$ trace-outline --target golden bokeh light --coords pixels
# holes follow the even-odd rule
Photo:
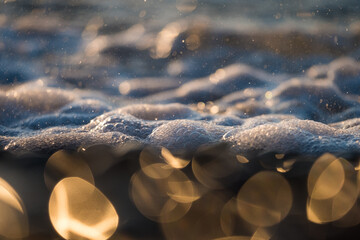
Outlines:
[[[113,165],[117,163],[117,159],[114,155],[113,149],[109,145],[103,144],[94,144],[96,145],[92,145],[85,147],[87,148],[82,147],[78,149],[78,153],[80,157],[84,160],[89,167],[91,171],[94,176],[100,176],[106,173]],[[125,152],[131,148],[131,143],[129,143],[125,145],[122,145],[122,151]],[[88,181],[90,180],[88,179],[84,179]],[[120,151],[119,154],[120,156]]]
[[[192,170],[194,174],[194,175],[199,182],[205,186],[212,189],[220,189],[224,187],[222,183],[216,179],[211,176],[206,169],[202,167],[199,162],[194,159],[193,158],[192,165]]]
[[[228,236],[226,237],[216,238],[212,240],[268,240],[271,239],[266,236],[263,237],[259,236]]]
[[[346,183],[346,190],[342,191],[333,198],[322,200],[320,200],[309,198],[307,204],[307,216],[309,221],[320,224],[331,222],[341,219],[343,217],[350,211],[354,204],[357,196],[356,197],[354,193],[350,192],[356,190],[356,186],[350,183]]]
[[[163,147],[162,146],[161,153],[161,154],[165,160],[165,162],[171,166],[171,167],[179,169],[186,167],[190,162],[190,160],[187,160],[183,159],[173,156],[173,154],[167,149]]]
[[[249,163],[249,160],[244,156],[240,155],[236,155],[237,160],[241,163]]]
[[[131,90],[131,86],[129,82],[127,81],[122,82],[119,86],[119,92],[123,95],[127,95]]]
[[[167,192],[169,197],[177,202],[182,203],[190,203],[195,201],[199,199],[200,195],[198,191],[193,182],[188,179],[188,178],[183,172],[179,171],[174,171],[172,175],[170,175],[167,181],[168,181],[168,190]]]
[[[78,177],[70,177],[62,180],[55,186],[49,200],[49,214],[51,222],[56,231],[65,239],[92,239],[96,240],[107,239],[111,237],[118,227],[119,219],[115,209],[111,203],[101,191],[97,189],[94,185]]]
[[[142,168],[143,171],[148,177],[156,179],[162,179],[166,178],[171,175],[174,169],[170,166],[168,164],[162,163],[153,163],[155,164],[150,164],[143,167]]]
[[[253,176],[243,185],[238,194],[237,199],[237,204],[239,213],[242,218],[255,226],[266,227],[277,224],[287,216],[292,206],[292,192],[289,184],[285,178],[276,172],[262,171]]]
[[[314,163],[309,173],[308,180],[308,191],[311,198],[316,199],[327,199],[332,197],[336,195],[340,191],[343,186],[345,179],[345,174],[343,166],[341,160],[330,154],[324,154]]]
[[[197,0],[176,0],[176,7],[180,12],[185,13],[189,13],[193,11],[197,8]]]
[[[215,105],[211,107],[209,112],[212,114],[216,114],[219,113],[220,109],[218,106]]]
[[[69,177],[78,177],[83,179],[93,184],[94,184],[94,178],[92,172],[90,168],[84,160],[78,156],[69,153],[63,150],[61,150],[51,155],[47,162],[45,166],[44,175],[44,179],[47,187],[51,190],[55,186],[57,182],[64,178]]]
[[[95,38],[98,34],[98,31],[101,26],[103,26],[104,22],[102,18],[98,16],[89,20],[89,21],[82,33],[82,38],[87,39],[91,39]]]
[[[221,189],[223,188],[232,181],[236,181],[243,172],[244,168],[244,164],[240,162],[238,156],[232,154],[229,150],[226,145],[219,144],[219,145],[204,147],[203,149],[199,149],[197,154],[193,158],[191,163],[193,173],[195,177],[200,183],[208,188],[213,189]],[[240,160],[247,161],[243,156]]]
[[[211,192],[204,195],[198,200],[194,202],[187,214],[178,220],[173,222],[167,223],[162,223],[161,226],[163,232],[166,239],[172,240],[195,239],[212,239],[222,237],[223,233],[220,226],[220,217],[221,211],[225,202],[224,196],[218,192]]]
[[[239,219],[238,216],[237,205],[236,198],[232,198],[225,204],[221,212],[220,221],[221,228],[225,235],[229,236],[234,234],[234,232],[236,228],[236,224]]]
[[[161,211],[160,216],[158,219],[158,222],[163,223],[168,223],[176,221],[179,219],[180,219],[188,212],[191,207],[191,203],[181,204],[171,199],[170,199],[168,200],[167,200],[163,207]]]
[[[27,215],[23,203],[21,199],[17,193],[4,179],[0,178],[0,214],[1,212],[0,219],[0,238],[11,239],[15,239],[24,238],[28,236],[29,232],[29,227]]]
[[[266,229],[267,228],[261,228],[261,227],[257,229],[254,233],[251,238],[251,240],[270,240],[272,236],[272,232]]]
[[[348,228],[353,227],[359,224],[360,224],[360,212],[359,199],[357,199],[356,203],[346,214],[346,215],[333,223],[334,226],[342,228]]]
[[[171,175],[174,169],[171,165],[170,165],[164,162],[153,150],[149,148],[145,148],[140,154],[139,159],[139,163],[142,170],[148,177],[156,179],[162,179],[166,178]]]
[[[358,197],[356,173],[353,166],[349,162],[342,158],[337,158],[330,154],[324,154],[314,163],[312,168],[310,171],[308,179],[308,189],[309,195],[307,203],[307,217],[309,221],[320,224],[331,222],[341,219],[351,211]]]
[[[183,28],[180,23],[176,22],[172,22],[174,23],[170,23],[163,28],[163,30],[159,32],[156,39],[155,52],[153,56],[152,57],[156,59],[161,58],[165,58],[169,56],[171,52],[173,45],[174,41],[183,30]]]
[[[227,71],[221,68],[215,71],[215,73],[211,74],[209,77],[209,81],[213,83],[213,84],[217,84],[218,82],[223,81],[227,76]]]
[[[357,180],[358,192],[360,195],[360,159],[354,168],[357,173]]]
[[[146,217],[154,221],[161,222],[173,222],[183,217],[189,210],[193,202],[197,200],[200,197],[195,186],[184,173],[176,169],[174,169],[167,177],[161,178],[154,178],[148,175],[142,170],[139,171],[132,176],[130,184],[130,194],[133,201],[138,210]]]
[[[282,161],[280,165],[276,167],[276,170],[281,173],[285,173],[290,171],[295,163],[297,161],[294,159],[290,159],[288,160]]]
[[[87,56],[91,56],[92,57],[97,55],[104,49],[109,45],[109,39],[105,36],[101,36],[97,37],[87,45],[85,52]]]
[[[139,171],[132,176],[130,184],[130,194],[133,201],[138,210],[145,216],[153,220],[154,219],[158,218],[161,214],[162,209],[168,199],[163,192],[163,182],[155,178],[149,178],[143,171]],[[160,194],[163,193],[163,195]]]
[[[199,35],[195,34],[192,34],[185,39],[186,48],[192,51],[194,51],[200,47],[201,43]]]
[[[265,98],[268,100],[272,99],[273,95],[274,94],[270,91],[267,91],[265,94]]]
[[[337,227],[346,228],[353,227],[359,224],[360,224],[360,200],[358,197],[355,203],[351,209],[341,218],[340,219],[333,222],[333,225]],[[357,173],[357,181],[358,191],[359,189],[360,183],[359,164],[357,164],[354,168]]]
[[[221,229],[226,236],[247,236],[252,234],[256,229],[256,227],[252,225],[247,222],[242,218],[240,216],[237,209],[237,200],[234,196],[224,205],[221,211],[220,220]]]
[[[228,237],[223,237],[212,239],[215,240],[252,240],[252,238],[248,236],[226,236]],[[254,238],[253,240],[255,240]]]

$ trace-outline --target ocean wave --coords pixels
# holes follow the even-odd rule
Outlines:
[[[243,64],[233,65],[220,69],[206,77],[189,81],[172,90],[165,89],[160,92],[153,92],[151,84],[143,84],[143,92],[149,87],[149,93],[143,98],[135,98],[132,104],[133,97],[121,98],[123,107],[119,107],[107,98],[90,94],[87,90],[80,90],[65,88],[55,88],[41,80],[21,84],[1,92],[2,116],[1,120],[2,148],[9,150],[18,150],[36,151],[43,149],[54,151],[67,146],[81,146],[95,143],[118,144],[132,139],[141,143],[178,150],[195,150],[202,145],[223,142],[229,144],[235,152],[243,154],[274,152],[288,153],[317,154],[324,152],[359,152],[360,148],[359,116],[360,108],[357,92],[360,87],[360,63],[348,58],[343,58],[326,65],[312,67],[301,76],[282,75],[278,77]],[[349,82],[353,85],[349,90]],[[138,102],[150,102],[146,104]]]

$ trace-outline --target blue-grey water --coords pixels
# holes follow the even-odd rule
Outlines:
[[[58,149],[84,147],[97,143],[116,145],[132,141],[175,149],[194,149],[204,144],[223,142],[230,144],[235,151],[242,153],[290,152],[305,153],[338,152],[359,152],[360,148],[360,46],[360,4],[357,0],[337,1],[214,1],[193,0],[79,1],[15,1],[0,2],[0,149],[15,151],[54,151]]]

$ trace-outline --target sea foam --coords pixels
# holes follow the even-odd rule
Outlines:
[[[175,150],[195,150],[203,145],[223,142],[229,144],[232,150],[239,154],[263,154],[268,152],[312,154],[319,154],[323,152],[360,152],[359,116],[360,110],[357,92],[360,72],[359,63],[349,58],[342,58],[327,65],[315,66],[311,68],[300,77],[270,75],[258,69],[241,64],[229,66],[215,72],[206,77],[189,81],[172,90],[165,89],[154,92],[152,86],[146,84],[147,79],[143,79],[142,91],[146,92],[147,85],[150,93],[143,94],[144,98],[136,97],[133,101],[131,96],[122,99],[119,107],[112,101],[98,95],[92,95],[87,91],[51,86],[51,81],[37,80],[6,89],[1,92],[1,147],[6,150],[53,151],[63,148],[73,148],[98,143],[114,145],[124,143],[129,140]],[[351,89],[346,88],[352,84]]]

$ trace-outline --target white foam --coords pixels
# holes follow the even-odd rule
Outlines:
[[[179,150],[195,150],[202,145],[223,142],[228,143],[233,150],[242,154],[274,152],[286,153],[290,152],[303,153],[340,152],[360,152],[360,126],[359,122],[360,108],[356,87],[358,83],[359,62],[344,57],[327,65],[315,66],[301,76],[284,78],[285,75],[271,75],[255,68],[240,64],[230,65],[214,72],[207,77],[188,81],[171,91],[166,87],[155,92],[151,83],[154,79],[143,79],[146,83],[142,87],[145,98],[133,97],[110,97],[93,90],[81,90],[68,88],[50,81],[42,80],[20,84],[0,91],[0,108],[2,112],[0,119],[1,147],[8,150],[50,151],[62,148],[69,148],[96,143],[121,144],[129,140]],[[349,82],[355,86],[351,95],[343,91]],[[342,86],[339,79],[345,79]]]

